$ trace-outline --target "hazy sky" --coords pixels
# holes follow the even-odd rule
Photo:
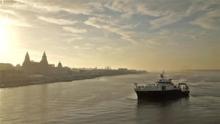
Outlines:
[[[215,69],[220,68],[220,0],[2,0],[0,7],[0,62],[9,62],[15,64],[21,64],[24,58],[25,52],[29,51],[32,60],[39,61],[43,52],[46,51],[50,63],[57,64],[60,60],[65,65],[73,67],[103,67],[108,66],[115,67],[122,67],[151,70],[202,69],[210,68]]]

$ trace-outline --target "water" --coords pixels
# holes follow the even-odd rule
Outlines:
[[[142,104],[137,103],[136,93],[133,90],[133,83],[146,81],[149,82],[153,81],[159,77],[155,74],[139,75],[131,75],[111,77],[103,77],[95,79],[49,84],[12,88],[0,89],[0,124],[123,124],[147,124],[145,123],[154,124],[170,124],[174,123],[183,124],[215,124],[220,123],[220,72],[207,73],[203,73],[181,73],[171,74],[174,79],[186,80],[190,81],[189,85],[191,89],[191,94],[189,99],[181,99],[174,101],[158,103],[152,102],[140,103]]]

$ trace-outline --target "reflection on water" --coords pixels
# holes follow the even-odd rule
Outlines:
[[[173,104],[176,104],[184,102],[184,104],[188,104],[186,103],[189,102],[189,97],[184,97],[182,98],[170,99],[164,100],[166,99],[161,100],[157,99],[153,100],[137,100],[137,108],[143,109],[141,108],[144,107],[145,107],[149,105],[154,105],[160,107],[167,107]]]
[[[147,75],[133,75],[110,77],[102,77],[100,78],[87,80],[70,82],[31,86],[12,88],[0,89],[0,124],[55,124],[53,123],[62,124],[88,124],[86,123],[95,124],[115,124],[119,123],[134,124],[144,124],[148,123],[155,124],[166,124],[171,123],[186,124],[207,124],[220,122],[219,116],[220,114],[219,108],[220,102],[220,94],[219,90],[220,86],[220,79],[218,83],[215,76],[215,82],[200,82],[197,78],[196,82],[189,82],[191,90],[191,94],[189,98],[178,99],[173,101],[147,102],[138,102],[136,95],[133,89],[133,82],[141,82],[145,81],[150,82],[157,78],[157,75],[153,74],[149,74]],[[192,77],[190,77],[184,76],[189,79]]]
[[[158,101],[160,100],[154,101],[150,100],[140,101],[137,102],[137,113],[136,111],[137,117],[137,122],[138,124],[153,123],[151,122],[160,124],[162,123],[164,124],[177,123],[181,123],[180,118],[176,114],[180,113],[184,113],[184,110],[180,110],[185,108],[186,107],[181,105],[185,105],[189,104],[189,97],[186,98],[182,98],[169,100]],[[185,124],[185,121],[184,122]]]
[[[36,88],[31,88],[25,87],[17,88],[1,89],[0,92],[0,98],[1,102],[0,109],[0,120],[1,124],[5,122],[17,122],[21,121],[20,123],[24,121],[25,123],[30,122],[35,120],[39,120],[39,122],[45,122],[46,117],[47,119],[47,114],[48,100],[47,98],[48,94],[47,87],[46,85],[35,89]],[[34,116],[32,117],[30,119],[30,116]],[[25,120],[20,120],[23,118]]]

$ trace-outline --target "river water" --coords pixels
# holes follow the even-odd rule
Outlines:
[[[136,95],[133,89],[133,82],[152,82],[158,78],[158,74],[148,73],[150,74],[116,76],[114,77],[104,77],[93,79],[49,84],[41,85],[36,85],[21,87],[0,89],[0,124],[148,124],[171,124],[175,123],[182,124],[220,124],[220,72],[199,72],[197,73],[180,73],[170,74],[171,77],[177,80],[187,80],[190,87],[191,93],[189,99],[180,99],[175,101],[165,102],[154,102],[138,103]]]

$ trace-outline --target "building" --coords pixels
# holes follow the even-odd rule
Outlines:
[[[14,68],[12,64],[8,63],[0,63],[0,71],[3,70],[12,70]]]
[[[43,54],[40,62],[35,62],[31,60],[28,51],[25,56],[25,57],[24,61],[22,65],[22,69],[25,73],[32,74],[49,74],[53,73],[53,72],[56,68],[53,64],[49,64],[47,58],[47,56],[45,52]],[[59,68],[62,68],[62,65],[59,61],[58,67],[59,65]]]

